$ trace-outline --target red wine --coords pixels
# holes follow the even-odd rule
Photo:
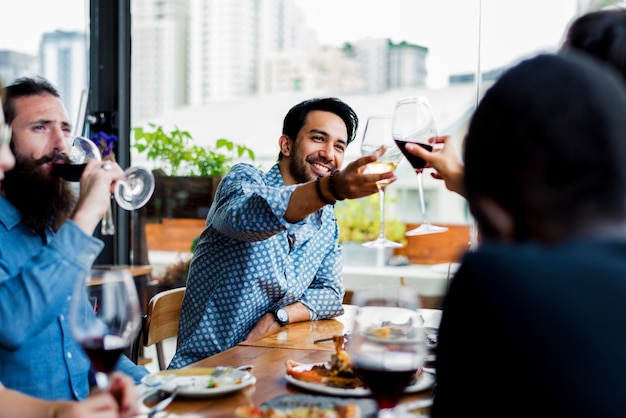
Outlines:
[[[398,147],[414,168],[415,169],[421,169],[426,165],[426,161],[408,152],[405,147],[407,143],[413,143],[418,145],[424,148],[429,151],[432,151],[433,147],[427,144],[401,140],[395,139],[395,141]]]
[[[405,370],[392,370],[376,368],[369,368],[355,363],[354,369],[357,374],[368,387],[372,393],[372,396],[376,401],[380,409],[393,408],[398,404],[403,394],[404,390],[410,383],[416,371],[415,369]]]
[[[123,339],[115,336],[107,335],[108,336],[97,338],[92,338],[86,339],[80,342],[83,349],[90,359],[94,368],[99,372],[110,373],[114,368],[124,349],[128,348],[128,343]]]
[[[57,163],[52,164],[53,169],[53,173],[62,178],[68,181],[73,182],[77,182],[79,181],[86,166],[86,164],[79,164]]]

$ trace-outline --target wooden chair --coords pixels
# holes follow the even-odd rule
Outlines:
[[[147,308],[147,312],[143,319],[142,329],[139,338],[144,347],[149,347],[155,343],[158,360],[159,370],[165,370],[167,366],[165,362],[163,350],[163,340],[177,336],[180,314],[185,287],[180,287],[163,291],[158,293],[151,298]],[[136,349],[133,353],[133,358],[139,358],[138,348],[139,344],[135,344]]]

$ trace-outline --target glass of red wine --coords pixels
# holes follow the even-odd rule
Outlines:
[[[411,236],[444,232],[449,228],[431,224],[427,218],[423,186],[423,171],[426,165],[426,161],[406,151],[406,143],[414,143],[432,152],[433,147],[429,143],[430,139],[437,136],[435,120],[429,104],[427,98],[423,96],[417,96],[404,99],[397,102],[393,116],[392,134],[395,142],[413,167],[418,177],[418,188],[422,221],[421,226],[406,232],[406,236]]]
[[[112,267],[100,269],[96,268],[92,269],[87,277],[81,280],[77,280],[72,297],[69,314],[69,322],[72,335],[76,339],[90,359],[95,372],[96,382],[99,388],[105,390],[109,387],[109,375],[115,367],[123,351],[128,349],[139,331],[141,316],[137,292],[132,275],[127,268]]]
[[[427,352],[426,338],[423,328],[423,320],[418,311],[420,305],[419,296],[414,289],[407,286],[381,285],[355,290],[352,301],[357,307],[350,339],[347,343],[347,350],[351,357],[355,371],[370,390],[372,398],[376,401],[379,409],[379,418],[393,417],[392,409],[399,403],[405,389],[409,385],[423,365]]]
[[[155,182],[153,174],[146,168],[135,166],[131,166],[124,171],[124,176],[115,183],[114,196],[118,206],[128,211],[136,210],[144,206],[149,200],[154,192]],[[66,160],[53,162],[53,172],[60,177],[71,182],[79,182],[88,160],[93,159],[102,161],[101,152],[93,141],[84,137],[76,136],[68,138],[70,145]],[[116,232],[111,213],[110,208],[103,218],[101,230],[103,235],[112,235]]]

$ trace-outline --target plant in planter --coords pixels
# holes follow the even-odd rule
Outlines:
[[[213,199],[218,183],[237,160],[246,158],[251,161],[255,161],[255,154],[253,150],[243,145],[236,144],[227,139],[221,138],[217,140],[214,147],[203,147],[193,143],[193,138],[189,132],[176,128],[168,132],[161,126],[150,124],[148,130],[141,127],[134,128],[132,146],[140,155],[144,155],[148,161],[153,161],[161,167],[153,171],[156,182],[154,196],[147,206],[147,218],[204,218]]]
[[[251,161],[255,161],[255,154],[253,150],[243,145],[236,144],[227,139],[221,138],[217,140],[213,149],[205,148],[192,143],[193,139],[190,133],[176,128],[168,133],[161,125],[149,124],[150,130],[146,130],[140,127],[133,129],[134,139],[132,146],[141,154],[145,154],[147,160],[156,162],[161,164],[161,169],[165,175],[174,176],[208,176],[221,177],[226,174],[236,159],[240,159],[246,155]]]

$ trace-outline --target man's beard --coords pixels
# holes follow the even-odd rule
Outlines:
[[[335,167],[333,163],[323,159],[319,158],[307,157],[305,163],[301,163],[301,159],[299,157],[296,153],[290,157],[289,165],[289,169],[291,177],[299,184],[309,182],[314,180],[318,177],[312,173],[308,164],[313,164],[318,163],[326,165],[330,165],[332,171]]]
[[[47,229],[55,231],[70,217],[75,207],[77,199],[75,194],[71,187],[70,183],[43,170],[42,165],[59,157],[57,156],[47,156],[35,161],[16,155],[16,163],[14,168],[6,173],[1,185],[6,197],[20,212],[23,224],[39,236],[44,236]]]

